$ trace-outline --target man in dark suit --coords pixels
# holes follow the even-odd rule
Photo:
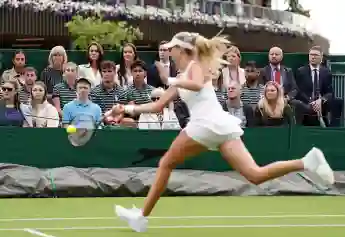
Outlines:
[[[261,71],[262,79],[263,84],[265,84],[269,81],[274,81],[278,84],[282,86],[284,90],[284,95],[289,101],[294,99],[297,94],[297,88],[296,83],[292,69],[281,64],[283,57],[283,50],[277,47],[272,47],[269,52],[269,65],[265,66]]]
[[[168,87],[167,84],[167,77],[176,77],[177,72],[176,71],[176,67],[174,63],[170,58],[170,54],[169,49],[163,47],[163,45],[168,42],[166,41],[162,41],[159,46],[159,54],[157,59],[154,63],[149,69],[147,73],[147,83],[157,88],[161,87],[165,89]]]
[[[321,48],[318,46],[313,46],[309,52],[309,65],[304,66],[299,68],[296,73],[296,80],[299,91],[296,97],[298,100],[302,101],[305,115],[303,122],[304,125],[315,126],[321,125],[317,118],[322,117],[327,126],[339,126],[343,103],[342,100],[334,98],[334,94],[332,84],[332,75],[329,69],[321,65],[323,54]],[[330,124],[327,118],[328,111],[331,115],[331,119]]]

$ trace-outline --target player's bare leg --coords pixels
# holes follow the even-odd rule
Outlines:
[[[258,166],[240,139],[230,140],[220,146],[220,150],[223,156],[232,167],[241,174],[249,181],[255,184],[259,184],[272,179],[283,176],[291,172],[306,170],[312,171],[317,174],[326,182],[330,184],[334,184],[334,177],[333,172],[327,162],[321,150],[313,148],[301,159],[285,161],[278,161],[262,167]]]
[[[169,178],[173,169],[179,164],[183,163],[186,158],[195,156],[202,152],[207,150],[205,147],[196,142],[186,135],[186,134],[183,130],[174,141],[169,149],[161,159],[159,163],[159,166],[156,172],[156,176],[144,204],[143,211],[136,208],[128,209],[118,206],[115,207],[115,211],[120,218],[128,222],[129,226],[134,230],[138,232],[145,232],[147,228],[147,220],[145,217],[149,216],[159,199],[161,195],[165,190],[168,183]]]

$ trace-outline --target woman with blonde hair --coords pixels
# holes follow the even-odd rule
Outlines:
[[[43,81],[47,88],[48,97],[47,95],[48,100],[50,100],[53,93],[53,89],[55,85],[61,83],[63,80],[63,68],[64,64],[68,62],[67,60],[68,60],[66,51],[63,46],[56,46],[51,49],[48,59],[48,66],[42,71],[41,75],[40,80]]]
[[[23,127],[35,127],[39,128],[50,127],[59,127],[59,115],[57,109],[47,101],[47,92],[46,87],[44,83],[39,81],[33,85],[31,92],[31,104],[27,105],[22,104],[21,106],[25,119]]]
[[[223,76],[224,80],[223,84],[226,89],[231,81],[234,80],[238,82],[241,86],[242,85],[246,82],[245,71],[244,69],[240,67],[241,57],[240,51],[236,46],[232,46],[226,51],[225,56],[227,62],[228,60],[228,65],[222,69]]]
[[[257,126],[278,126],[288,124],[292,124],[294,120],[293,115],[291,108],[285,100],[282,87],[276,83],[271,81],[266,84],[264,91],[264,96],[259,101],[257,106],[255,110],[255,120]]]
[[[177,78],[168,78],[169,87],[158,101],[140,105],[115,105],[111,111],[106,112],[105,116],[127,113],[131,114],[152,113],[161,111],[178,93],[187,105],[191,114],[189,123],[179,134],[172,143],[169,149],[160,160],[155,179],[145,200],[143,210],[135,207],[128,209],[121,206],[115,206],[115,212],[121,219],[127,221],[130,227],[137,232],[143,232],[147,230],[148,217],[165,189],[172,171],[177,165],[183,163],[186,157],[192,157],[208,150],[219,150],[226,161],[252,183],[257,184],[282,176],[290,172],[306,169],[318,174],[329,183],[334,183],[333,173],[320,149],[314,148],[302,159],[278,162],[262,167],[258,166],[246,148],[241,139],[243,132],[240,126],[241,120],[224,111],[218,101],[212,83],[212,72],[219,71],[223,46],[226,41],[222,38],[215,37],[209,40],[197,33],[179,32],[164,46],[171,49],[171,56],[181,72]]]

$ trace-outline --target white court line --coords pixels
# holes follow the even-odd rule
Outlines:
[[[304,214],[298,214],[294,215],[293,214],[289,215],[240,215],[218,216],[153,216],[148,219],[261,219],[280,218],[284,219],[293,218],[340,218],[345,217],[345,214],[313,214],[315,215],[309,214],[310,215]],[[0,222],[18,222],[23,221],[21,222],[38,221],[61,221],[68,220],[66,221],[73,220],[108,220],[119,219],[116,217],[65,217],[67,218],[61,217],[57,217],[53,218],[18,218],[0,219]]]
[[[283,225],[183,225],[161,226],[150,226],[149,229],[196,229],[219,228],[308,228],[333,227],[338,227],[345,228],[345,224],[295,224],[297,225],[291,224],[285,224],[287,225],[281,224]],[[57,231],[80,230],[101,230],[124,229],[128,229],[128,226],[98,226],[90,227],[87,226],[83,227],[69,227],[51,228],[41,227],[43,228],[36,227],[36,229],[43,231]],[[20,229],[16,228],[0,228],[0,231],[23,231],[23,228]],[[47,236],[50,237],[55,237],[53,236]]]
[[[34,229],[24,229],[24,231],[32,234],[33,235],[34,235],[42,237],[54,237],[56,236],[48,235],[46,234],[41,232]]]

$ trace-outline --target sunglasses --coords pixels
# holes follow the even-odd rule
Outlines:
[[[152,102],[153,101],[155,101],[159,100],[159,97],[151,97]]]
[[[2,91],[6,91],[11,92],[15,89],[8,87],[2,87]]]
[[[65,71],[68,72],[75,72],[77,70],[73,68],[66,68]]]

